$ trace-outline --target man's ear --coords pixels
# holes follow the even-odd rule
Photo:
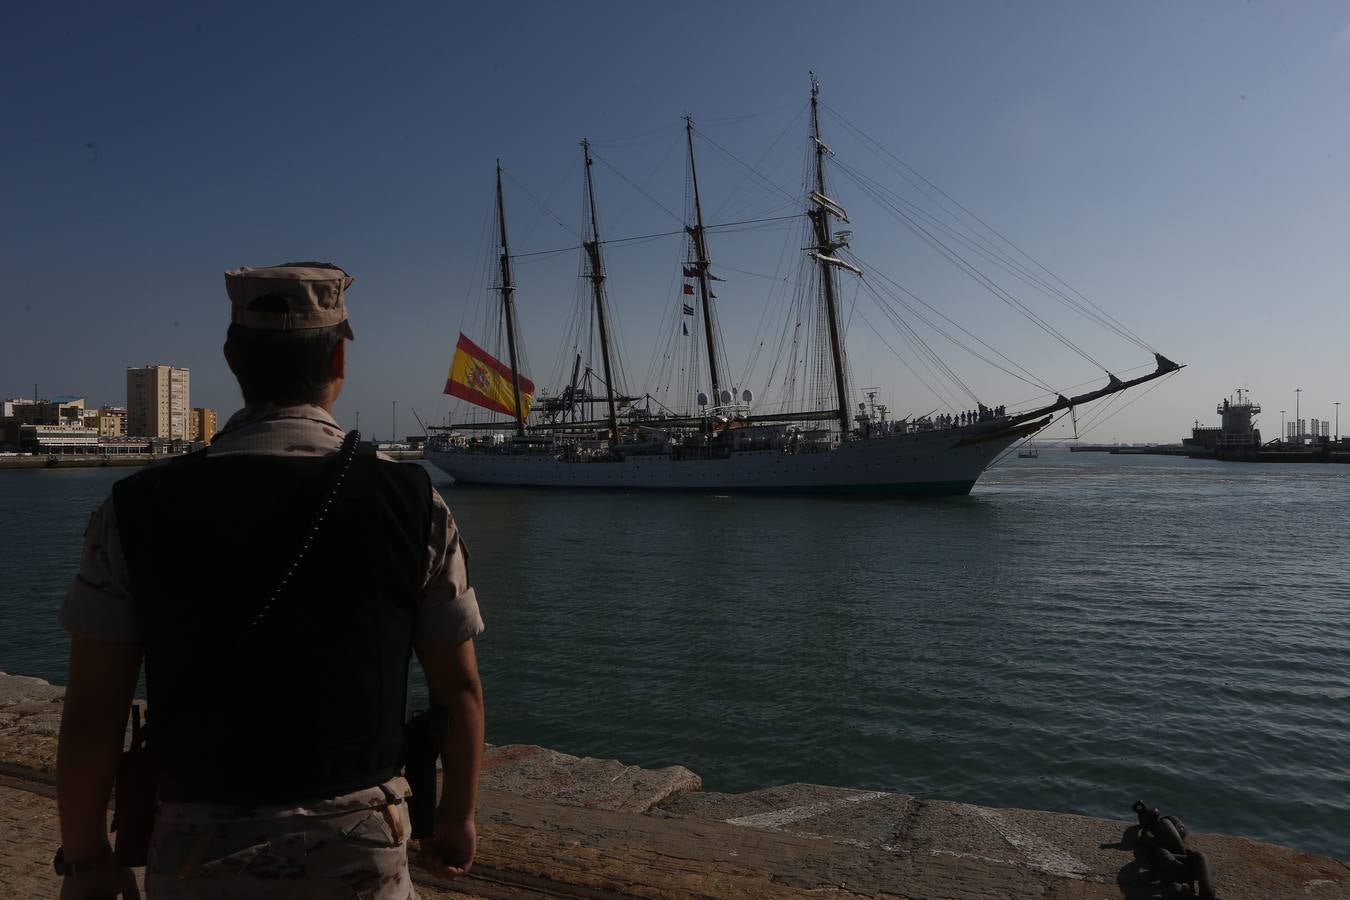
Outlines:
[[[335,380],[341,380],[345,379],[345,346],[347,342],[345,339],[340,339],[334,348],[332,356],[330,360],[330,379]]]

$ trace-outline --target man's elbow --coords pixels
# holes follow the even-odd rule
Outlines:
[[[461,702],[473,702],[481,705],[483,696],[481,679],[476,671],[457,678],[451,686],[452,695]]]

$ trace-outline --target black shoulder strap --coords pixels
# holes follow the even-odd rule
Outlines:
[[[342,494],[343,485],[347,480],[354,458],[358,455],[359,431],[354,430],[347,432],[341,447],[335,475],[331,487],[317,508],[296,555],[283,574],[277,586],[248,624],[251,631],[263,623],[300,568],[310,547],[318,536],[329,511]]]

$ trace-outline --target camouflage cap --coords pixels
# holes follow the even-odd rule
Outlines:
[[[342,325],[345,338],[354,338],[347,316],[343,294],[355,279],[335,264],[316,262],[296,262],[261,268],[242,267],[224,272],[227,291],[232,304],[232,323],[250,328],[266,330],[299,330]]]

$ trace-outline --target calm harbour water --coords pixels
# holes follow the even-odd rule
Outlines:
[[[599,494],[453,487],[435,473],[472,550],[471,571],[488,627],[479,644],[493,743],[522,742],[652,766],[687,764],[714,790],[739,790],[796,781],[904,791],[928,797],[1126,817],[1136,796],[1180,815],[1195,829],[1239,833],[1350,858],[1350,467],[1250,465],[1046,451],[1036,460],[1011,459],[985,476],[970,497],[941,500]],[[76,566],[83,522],[124,470],[0,472],[0,669],[64,681],[65,637],[53,617]]]

